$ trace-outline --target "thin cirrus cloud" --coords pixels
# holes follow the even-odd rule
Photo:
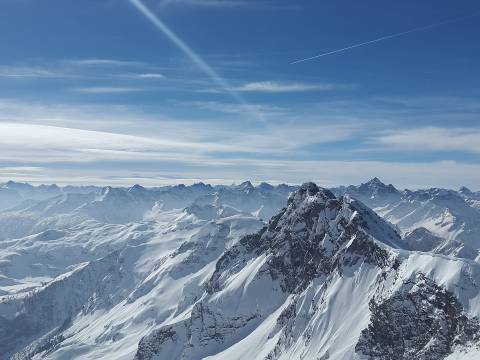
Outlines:
[[[74,88],[73,90],[77,92],[89,94],[111,94],[128,93],[142,91],[146,90],[142,88],[124,87],[83,87],[79,88]]]
[[[0,67],[0,77],[6,78],[17,79],[25,79],[42,78],[46,79],[51,78],[63,78],[69,76],[62,72],[45,68],[30,66],[25,66],[23,67]]]
[[[480,153],[480,130],[475,128],[453,128],[431,127],[422,127],[424,128],[403,129],[387,132],[375,139],[374,143],[384,146],[388,148],[399,149],[409,151],[458,151],[472,153]]]
[[[154,80],[163,79],[166,77],[162,74],[158,73],[144,73],[140,74],[136,74],[135,77],[141,79],[150,79]]]
[[[23,123],[15,123],[1,122],[0,131],[4,136],[5,141],[0,144],[0,158],[4,161],[15,161],[19,163],[34,163],[45,164],[59,162],[74,164],[79,163],[89,163],[99,161],[155,160],[159,159],[163,161],[180,161],[187,163],[200,160],[196,157],[191,154],[200,154],[215,151],[227,151],[238,150],[238,148],[226,145],[204,141],[196,141],[188,138],[172,140],[172,136],[166,136],[149,137],[138,135],[129,135],[105,131],[99,131],[46,125]]]
[[[113,59],[78,59],[76,60],[70,60],[66,61],[67,64],[81,66],[104,66],[137,67],[141,67],[145,65],[142,62]]]
[[[198,108],[224,114],[230,114],[243,115],[247,116],[252,113],[259,114],[263,117],[267,117],[285,115],[287,110],[279,106],[272,105],[258,104],[241,104],[224,102],[214,101],[198,101],[194,102],[189,103]]]
[[[340,89],[351,88],[354,86],[350,85],[322,84],[316,84],[292,82],[259,81],[261,82],[252,82],[248,83],[236,88],[237,91],[246,92],[254,92],[277,93],[303,92],[318,91],[328,91]]]
[[[224,157],[229,154],[237,153],[265,155],[280,154],[314,144],[341,141],[353,136],[353,130],[346,126],[329,125],[331,126],[316,125],[306,128],[299,128],[293,123],[258,129],[243,129],[240,125],[237,131],[231,131],[232,125],[213,124],[206,122],[163,121],[150,123],[138,117],[138,121],[143,123],[146,129],[143,134],[127,135],[128,131],[115,130],[117,123],[112,123],[109,129],[102,130],[17,122],[0,122],[0,131],[4,139],[0,145],[0,160],[21,163],[40,164],[60,162],[73,164],[106,161],[118,162],[131,160],[142,161],[174,161],[178,164],[225,164]],[[72,121],[77,126],[82,122]]]
[[[29,64],[21,66],[10,66],[0,65],[0,78],[17,79],[58,79],[81,78],[90,78],[93,71],[97,68],[101,68],[104,73],[106,67],[114,72],[116,68],[123,68],[128,67],[137,69],[138,73],[131,76],[140,79],[161,79],[165,77],[164,75],[156,72],[147,72],[146,70],[152,67],[148,65],[137,61],[127,61],[111,59],[81,59],[77,60],[62,60],[46,62],[44,61],[38,61],[34,64]],[[111,75],[100,74],[96,74],[94,78],[103,77],[107,78]]]
[[[251,174],[252,181],[270,181],[298,183],[306,179],[317,180],[326,185],[363,182],[373,174],[397,185],[411,187],[421,187],[433,184],[446,187],[457,186],[459,175],[465,185],[474,187],[480,180],[480,165],[449,161],[426,162],[352,161],[345,160],[329,161],[297,159],[288,161],[288,152],[297,153],[316,143],[330,144],[356,138],[364,131],[368,124],[340,125],[319,125],[315,122],[301,125],[297,123],[275,124],[265,127],[247,128],[241,124],[229,123],[225,124],[193,121],[188,123],[157,118],[151,122],[148,116],[132,109],[118,107],[113,114],[105,109],[83,107],[76,109],[41,107],[28,108],[28,104],[2,102],[0,104],[1,111],[17,117],[18,122],[0,122],[0,133],[4,136],[0,146],[0,160],[11,168],[0,175],[2,179],[32,180],[45,183],[54,182],[66,183],[71,182],[126,185],[138,182],[154,185],[163,181],[167,183],[199,181],[226,183],[243,179],[245,173]],[[439,149],[443,147],[474,152],[480,149],[473,144],[480,143],[479,132],[468,128],[425,128],[398,130],[401,138],[392,138],[390,133],[378,132],[377,149],[381,151],[391,149]],[[27,119],[50,119],[56,112],[69,119],[70,128],[65,121],[59,122],[64,126],[46,126],[44,121],[36,123],[21,123]],[[133,135],[129,127],[119,127],[118,122],[105,119],[107,115],[113,120],[118,116],[123,120],[130,118],[135,119],[135,129],[144,128],[145,132]],[[139,171],[146,177],[150,171],[139,170],[142,164],[150,169],[162,168],[169,178],[162,180],[162,174],[151,170],[152,180],[135,178],[134,173]],[[101,172],[90,165],[96,162],[108,163],[110,170]],[[27,173],[28,167],[42,168],[42,171]],[[89,118],[102,120],[100,125],[87,122]],[[87,130],[90,126],[95,127],[99,126],[105,130]],[[115,164],[129,163],[126,168]],[[119,176],[114,180],[110,179],[112,174]],[[26,108],[23,113],[17,114],[22,108]],[[435,139],[428,143],[428,137]]]

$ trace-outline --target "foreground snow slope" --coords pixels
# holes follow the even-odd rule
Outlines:
[[[198,296],[199,283],[213,271],[215,262],[229,244],[234,243],[244,234],[258,230],[263,224],[251,215],[229,213],[227,217],[222,217],[222,208],[217,216],[208,220],[200,219],[186,211],[180,210],[150,214],[149,220],[142,224],[98,226],[94,223],[86,225],[72,236],[67,234],[61,238],[32,242],[30,238],[22,239],[16,244],[17,257],[9,269],[7,284],[3,287],[4,295],[0,299],[0,353],[7,354],[4,358],[17,353],[13,358],[57,358],[70,359],[78,357],[91,358],[132,358],[141,338],[153,325],[188,309],[190,300]],[[32,279],[30,284],[25,284],[25,273],[30,270],[30,259],[44,256],[43,261],[35,270],[43,280],[41,284],[37,283],[38,279]],[[54,278],[55,270],[62,274]],[[88,240],[93,235],[96,241]],[[95,236],[98,230],[100,237]]]

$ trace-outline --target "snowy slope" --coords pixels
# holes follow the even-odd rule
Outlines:
[[[465,187],[461,187],[458,192],[462,195],[467,203],[474,208],[479,210],[480,212],[480,191],[474,192],[469,189]]]
[[[213,193],[202,197],[196,200],[195,203],[204,205],[207,204],[216,206],[225,205],[247,213],[250,213],[262,219],[267,220],[279,211],[286,204],[286,200],[290,192],[296,188],[283,186],[274,187],[264,182],[257,187],[255,187],[248,181],[236,186],[224,187],[219,189]]]
[[[348,194],[360,200],[376,211],[379,215],[399,228],[405,235],[410,234],[417,229],[424,229],[444,241],[436,247],[427,250],[431,251],[474,259],[478,256],[478,250],[480,250],[480,213],[476,204],[476,194],[463,187],[460,191],[435,188],[414,191],[408,190],[400,192],[391,185],[385,185],[377,177],[359,186],[351,186],[344,188],[333,189],[337,193]]]
[[[226,248],[246,233],[258,230],[263,224],[251,215],[235,214],[219,209],[212,217],[198,217],[186,210],[151,212],[142,223],[120,224],[104,224],[90,220],[64,231],[49,231],[19,239],[2,242],[1,256],[3,265],[0,286],[0,353],[9,355],[23,349],[15,358],[28,358],[37,353],[39,358],[46,357],[45,351],[61,341],[60,358],[73,359],[87,347],[90,359],[112,353],[112,347],[126,352],[126,358],[133,358],[138,343],[157,320],[183,310],[187,305],[177,302],[181,296],[194,297],[197,291],[197,284],[209,271],[213,271],[215,261]],[[112,358],[122,358],[117,352],[113,352]]]
[[[12,189],[4,188],[0,188],[0,210],[12,207],[20,203],[23,199],[21,195],[16,191]]]
[[[196,204],[200,206],[208,205],[218,207],[230,207],[239,212],[247,213],[266,220],[285,206],[289,192],[295,188],[282,185],[270,188],[260,185],[257,189],[247,182],[237,186],[215,187],[201,183],[190,186],[180,185],[172,187],[146,189],[139,185],[128,188],[118,188],[108,187],[102,188],[80,187],[53,188],[58,189],[53,196],[42,199],[38,192],[44,193],[44,189],[52,189],[53,186],[34,187],[28,184],[19,184],[10,182],[3,186],[10,186],[4,189],[0,188],[0,194],[10,188],[19,188],[23,197],[20,203],[0,210],[0,240],[22,237],[51,229],[63,229],[77,225],[88,220],[111,224],[125,224],[133,222],[140,222],[154,209],[165,211],[180,209]],[[32,198],[25,198],[33,193],[37,194]]]
[[[338,196],[311,183],[304,184],[286,199],[293,188],[263,184],[256,187],[247,182],[236,186],[213,187],[203,184],[152,189],[137,186],[127,189],[104,188],[90,192],[62,193],[48,199],[29,201],[0,213],[0,221],[30,218],[32,223],[24,235],[13,237],[5,233],[0,245],[0,359],[340,359],[477,359],[480,354],[480,265],[444,248],[444,239],[425,229],[415,229],[402,238],[395,227],[351,195]],[[404,195],[388,186],[386,192],[377,189],[380,183],[364,187],[380,203],[385,197],[403,199]],[[265,225],[260,214],[275,211],[275,215]]]
[[[187,316],[183,314],[160,325],[140,342],[136,359],[349,359],[357,358],[406,359],[422,355],[426,359],[442,359],[450,354],[471,349],[472,344],[478,344],[480,325],[475,317],[479,313],[478,302],[478,265],[449,258],[406,251],[397,247],[403,242],[390,226],[362,205],[348,197],[337,199],[327,190],[320,190],[313,184],[305,184],[289,201],[288,208],[277,216],[259,233],[244,238],[224,254],[216,264],[215,272],[206,283],[204,293]],[[381,309],[395,307],[395,313],[385,319]],[[393,329],[390,339],[382,335]]]

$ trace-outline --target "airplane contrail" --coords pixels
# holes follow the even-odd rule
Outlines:
[[[146,18],[170,40],[194,63],[218,85],[233,97],[235,101],[244,106],[246,110],[254,114],[258,119],[263,120],[262,114],[253,110],[254,108],[244,100],[241,95],[234,91],[232,86],[226,81],[197,54],[181,39],[163,22],[139,0],[129,0]]]
[[[372,40],[356,44],[324,53],[314,56],[298,60],[290,63],[295,64],[304,62],[312,60],[334,54],[350,50],[356,48],[379,42],[389,39],[406,35],[411,33],[429,29],[450,23],[456,22],[479,15],[480,12],[475,12],[475,13],[464,16],[446,20],[441,22],[431,24],[405,31],[388,35]]]

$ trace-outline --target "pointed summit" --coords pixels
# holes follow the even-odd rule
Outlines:
[[[128,192],[133,193],[138,192],[142,192],[146,190],[147,189],[142,186],[138,184],[136,184],[134,185],[133,186],[129,188]]]
[[[314,201],[313,197],[315,196],[325,201],[328,199],[334,199],[335,195],[329,190],[323,188],[319,188],[316,184],[312,182],[308,182],[301,185],[298,190],[290,194],[288,201],[288,205],[293,204],[299,205],[306,199],[310,197]]]
[[[255,189],[251,182],[250,181],[246,181],[237,186],[238,189],[241,190],[246,191],[244,192],[249,192]]]
[[[388,196],[395,195],[400,195],[400,192],[391,184],[387,185],[381,181],[378,177],[374,177],[374,178],[363,184],[362,184],[355,189],[359,194],[361,196],[372,198]]]
[[[377,177],[375,177],[373,178],[366,183],[368,184],[385,185],[378,177]]]
[[[334,271],[341,271],[345,267],[364,262],[383,268],[391,265],[389,254],[377,245],[377,241],[395,247],[400,247],[401,240],[398,234],[384,221],[379,218],[375,213],[359,202],[349,197],[336,198],[333,193],[310,182],[304,184],[295,192],[289,198],[287,207],[271,219],[267,226],[256,234],[244,237],[239,243],[226,252],[217,264],[217,269],[210,282],[209,289],[211,293],[221,289],[221,274],[235,269],[239,263],[243,264],[246,257],[256,257],[263,253],[269,254],[270,259],[266,265],[265,272],[271,274],[272,279],[281,279],[283,290],[290,293],[302,291],[316,277],[329,274]]]
[[[383,182],[377,177],[372,178],[372,179],[361,185],[359,186],[367,186],[370,188],[387,188],[388,186],[392,186],[393,188],[393,185],[387,185]]]
[[[150,191],[144,187],[138,184],[135,184],[135,185],[129,188],[127,192],[129,194],[135,197],[147,199],[149,197]]]

